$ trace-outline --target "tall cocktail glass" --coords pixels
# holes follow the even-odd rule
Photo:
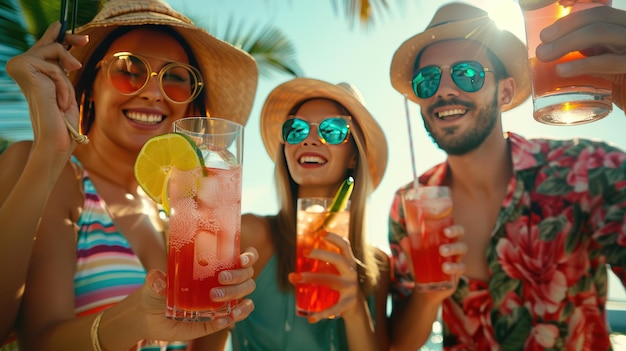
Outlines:
[[[536,49],[540,42],[540,32],[545,28],[570,13],[601,5],[612,6],[611,0],[518,0],[524,18],[528,51],[528,55],[532,81],[532,96],[534,108],[534,119],[542,123],[552,125],[573,125],[593,122],[606,116],[612,111],[611,88],[611,82],[603,78],[587,75],[568,78],[559,77],[556,73],[555,66],[561,63],[570,61],[594,54],[594,49],[580,52],[572,52],[555,61],[549,62],[539,61],[536,57]]]
[[[442,264],[451,260],[440,255],[439,248],[442,244],[452,242],[443,233],[445,228],[453,225],[452,204],[449,188],[444,186],[420,186],[416,188],[411,188],[403,193],[403,206],[405,214],[407,231],[410,244],[410,253],[416,287],[420,291],[434,291],[452,288],[456,285],[454,277],[442,271]]]
[[[239,267],[241,214],[243,126],[225,119],[198,117],[189,117],[174,122],[174,131],[186,135],[196,143],[204,161],[204,168],[182,171],[175,168],[171,170],[166,191],[170,211],[167,285],[167,307],[166,316],[172,319],[190,321],[203,321],[229,314],[232,308],[237,306],[238,301],[214,302],[210,297],[209,293],[212,288],[218,286],[218,272]]]
[[[333,198],[299,198],[297,202],[297,240],[296,273],[309,272],[339,274],[334,265],[324,261],[305,257],[304,253],[314,249],[321,249],[332,252],[340,253],[340,249],[324,239],[324,235],[329,232],[348,238],[350,214],[349,210],[350,206],[349,201],[345,209],[331,214],[329,211]],[[339,292],[321,284],[297,284],[295,288],[296,292],[296,315],[301,316],[307,316],[312,313],[322,311],[334,305],[339,300]],[[332,216],[332,220],[328,221],[329,216]]]

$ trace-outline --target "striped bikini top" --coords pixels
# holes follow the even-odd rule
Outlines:
[[[82,214],[77,222],[78,229],[77,248],[77,265],[74,277],[75,311],[77,316],[89,315],[103,310],[115,304],[143,285],[147,272],[125,237],[116,227],[107,209],[105,201],[98,194],[87,172],[83,170],[83,183],[85,198]],[[187,342],[167,342],[155,340],[142,340],[132,349],[138,351],[161,350],[169,351],[186,349]],[[79,161],[73,157],[72,161],[80,167]]]
[[[78,227],[77,248],[77,264],[74,278],[75,312],[78,316],[96,313],[122,300],[133,291],[141,287],[145,280],[146,271],[125,237],[115,226],[104,201],[98,194],[86,171],[83,171],[83,184],[85,196],[83,211],[77,222]],[[72,159],[75,163],[79,164],[78,160]]]

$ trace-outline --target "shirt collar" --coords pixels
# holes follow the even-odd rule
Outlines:
[[[508,140],[511,150],[514,172],[537,167],[545,163],[546,159],[542,152],[542,143],[536,140],[530,140],[511,132],[506,132],[503,137]],[[428,185],[440,185],[444,180],[448,170],[447,162],[443,162],[435,166],[422,174],[419,178],[421,184]]]

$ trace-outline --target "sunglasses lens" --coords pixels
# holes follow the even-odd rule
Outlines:
[[[161,76],[161,83],[164,93],[172,100],[176,102],[186,102],[195,97],[200,86],[198,82],[197,74],[188,67],[173,63],[163,69]]]
[[[284,123],[282,129],[283,140],[290,144],[298,144],[304,140],[308,136],[310,129],[309,125],[306,121],[296,118],[286,120]]]
[[[130,95],[137,93],[146,85],[152,74],[146,62],[137,56],[133,55],[117,55],[109,65],[108,75],[111,84],[119,91],[123,94]],[[171,63],[162,68],[159,74],[159,80],[163,93],[171,100],[178,103],[184,103],[193,100],[199,92],[202,86],[198,75],[192,68],[176,63]]]
[[[108,72],[110,82],[117,90],[124,94],[133,94],[140,90],[147,82],[149,73],[146,65],[140,58],[130,55],[116,56],[111,63]]]
[[[453,81],[463,90],[467,92],[475,92],[481,89],[484,83],[485,72],[481,64],[473,61],[459,63],[453,66],[451,72]]]
[[[420,98],[424,99],[433,96],[436,92],[439,86],[442,72],[440,68],[435,66],[428,66],[419,70],[413,79],[412,84],[414,93]]]
[[[328,118],[321,122],[318,128],[318,132],[323,141],[328,144],[334,145],[341,144],[345,140],[348,135],[349,130],[349,126],[347,122],[342,118],[338,117]]]

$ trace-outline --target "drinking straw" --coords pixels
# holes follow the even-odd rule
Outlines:
[[[328,215],[320,228],[327,228],[332,222],[336,218],[336,214],[341,211],[343,211],[346,207],[354,186],[354,180],[352,176],[345,179],[341,186],[338,190],[330,205]]]
[[[410,117],[409,113],[408,98],[406,94],[404,94],[405,111],[407,122],[408,131],[409,139],[409,144],[411,159],[413,176],[414,188],[417,188],[419,184],[417,174],[416,167],[416,163],[414,151],[412,134]]]

